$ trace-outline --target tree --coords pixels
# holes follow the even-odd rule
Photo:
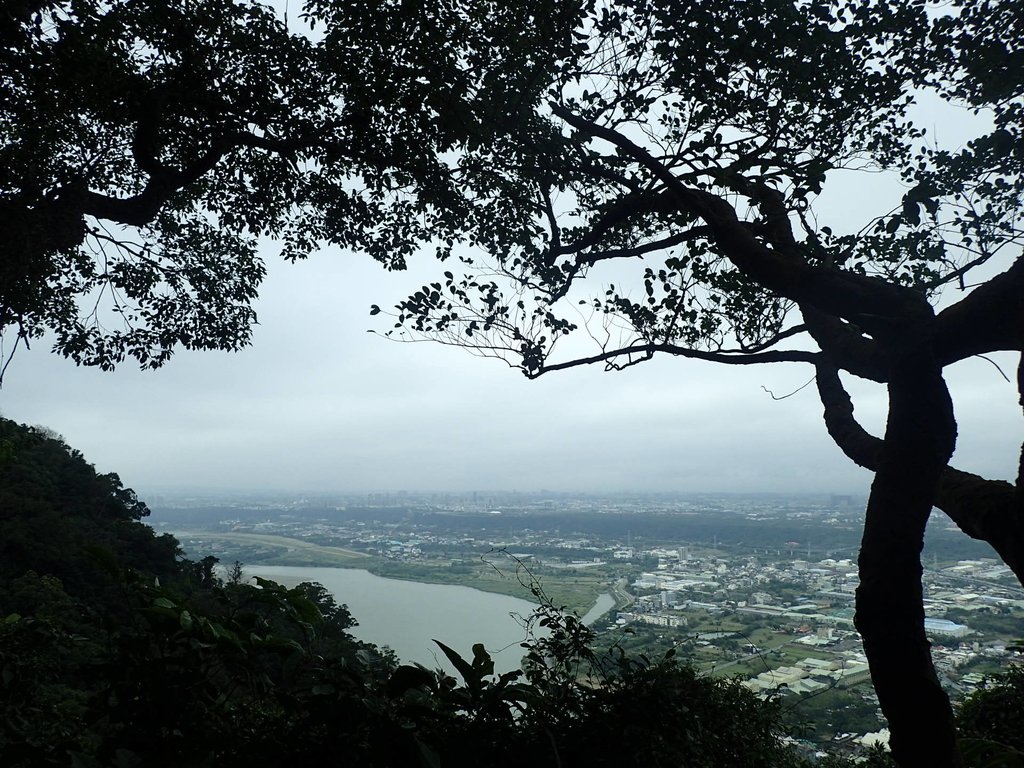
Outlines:
[[[137,523],[150,511],[115,473],[102,474],[51,430],[39,427],[26,427],[0,417],[0,443],[8,447],[7,455],[0,457],[0,555],[0,591],[31,569],[60,579],[72,597],[100,593],[110,588],[109,561],[114,560],[163,580],[178,573],[178,543],[169,534],[157,535],[152,528]]]
[[[147,368],[163,365],[177,347],[234,350],[246,345],[255,316],[250,306],[265,271],[255,249],[260,236],[279,240],[284,258],[299,259],[325,243],[368,252],[389,268],[400,268],[417,243],[453,227],[459,213],[444,157],[490,117],[513,113],[545,83],[538,78],[569,44],[576,3],[564,1],[493,4],[486,0],[420,4],[342,0],[307,0],[298,21],[257,2],[158,0],[17,0],[0,9],[0,327],[12,349],[52,331],[57,351],[81,364],[111,368],[129,356]]]
[[[962,732],[967,736],[1000,744],[1015,751],[1018,757],[1024,754],[1024,738],[1021,733],[1020,720],[1024,710],[1024,672],[1016,665],[1003,673],[985,681],[985,685],[967,698],[958,712],[958,719]]]
[[[664,354],[734,365],[790,362],[813,366],[828,433],[851,459],[874,472],[863,532],[856,618],[883,711],[891,724],[893,756],[903,765],[960,765],[951,709],[934,673],[923,625],[920,549],[932,505],[942,508],[968,535],[987,541],[1024,580],[1024,467],[1014,483],[979,478],[949,466],[956,439],[956,419],[943,368],[974,355],[1024,349],[1024,259],[1017,254],[1024,187],[1022,20],[1018,4],[959,0],[934,13],[923,3],[822,0],[683,4],[663,0],[592,6],[580,33],[588,43],[579,56],[561,62],[550,87],[521,121],[466,147],[458,163],[470,208],[462,238],[477,247],[461,274],[449,271],[396,306],[394,337],[427,337],[502,359],[531,378],[589,363],[617,371]],[[854,169],[888,172],[905,184],[903,198],[860,230],[818,225],[813,207],[824,186]],[[984,114],[986,128],[962,150],[939,149],[906,115],[922,94]],[[858,424],[841,372],[884,384],[890,396],[885,434],[873,437]],[[581,336],[597,342],[591,355],[570,339]],[[1017,379],[1024,399],[1024,364]]]
[[[1020,11],[1015,3],[955,1],[930,14],[924,1],[768,0],[763,3],[539,0],[414,3],[307,0],[303,18],[315,31],[301,34],[263,5],[210,0],[185,3],[22,0],[2,10],[2,175],[0,179],[0,325],[27,341],[53,329],[58,351],[81,363],[112,367],[129,355],[147,367],[163,364],[176,346],[234,349],[246,343],[262,267],[254,251],[257,236],[280,238],[287,258],[300,258],[324,243],[367,252],[393,269],[421,245],[464,263],[396,307],[399,328],[501,357],[531,377],[585,363],[623,369],[662,353],[732,365],[789,362],[814,366],[828,431],[849,457],[876,473],[865,518],[857,617],[898,761],[958,765],[952,716],[934,673],[923,628],[919,552],[931,505],[939,505],[969,534],[989,542],[1022,577],[1021,476],[1012,484],[978,478],[949,467],[957,425],[942,369],[967,356],[1022,348],[1024,261],[1005,255],[1016,246],[1022,184]],[[859,232],[816,225],[814,200],[841,170],[889,170],[908,186],[902,201]],[[985,111],[993,127],[961,151],[940,151],[905,116],[916,92]],[[886,385],[890,412],[884,436],[871,436],[857,424],[841,372]],[[591,334],[600,345],[594,353],[558,358],[570,337]],[[587,290],[605,268],[622,274],[641,261],[634,278]],[[1005,270],[968,288],[979,267]],[[960,300],[936,310],[938,297],[959,287]]]

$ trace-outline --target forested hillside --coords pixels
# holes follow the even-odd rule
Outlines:
[[[0,418],[0,520],[4,533],[0,541],[0,586],[9,590],[12,582],[31,569],[61,580],[69,594],[78,598],[92,596],[108,582],[99,562],[116,558],[121,565],[164,578],[178,572],[177,543],[171,536],[156,536],[148,526],[135,524],[150,512],[131,489],[124,488],[117,474],[98,474],[79,452],[66,445],[61,438],[43,427],[24,427]]]

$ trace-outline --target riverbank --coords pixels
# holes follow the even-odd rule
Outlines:
[[[601,594],[609,591],[612,578],[600,568],[550,568],[534,564],[527,564],[500,550],[486,553],[471,559],[419,559],[412,561],[385,558],[342,547],[323,545],[305,540],[275,535],[232,532],[183,531],[174,533],[191,558],[199,558],[213,554],[225,565],[238,561],[246,565],[312,567],[358,568],[380,577],[421,583],[469,587],[477,590],[519,598],[537,604],[543,599],[581,616],[591,610]]]

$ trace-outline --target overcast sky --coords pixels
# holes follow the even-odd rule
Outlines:
[[[866,493],[871,476],[848,461],[827,437],[813,385],[784,400],[773,400],[764,388],[783,396],[810,380],[809,366],[729,367],[666,357],[615,374],[593,367],[557,372],[531,382],[502,364],[437,344],[398,344],[365,332],[388,324],[368,315],[370,303],[388,307],[441,271],[426,259],[406,274],[386,273],[368,258],[331,251],[292,266],[267,253],[268,273],[257,308],[259,319],[251,348],[237,354],[180,352],[160,371],[141,372],[127,364],[112,374],[78,367],[50,353],[44,342],[17,354],[0,390],[0,414],[23,423],[44,425],[60,433],[103,472],[114,471],[143,495],[169,490],[250,491],[496,490],[778,492]],[[955,465],[991,477],[1013,479],[1024,430],[1016,391],[989,362],[975,358],[947,369],[961,427]],[[830,178],[818,210],[822,221],[846,230],[899,200],[900,189],[873,176]],[[882,433],[885,398],[879,387],[851,380],[858,415],[871,431]],[[958,139],[953,124],[946,120],[936,130]],[[1008,374],[1016,368],[1014,358],[997,358]]]
[[[438,345],[393,343],[366,332],[374,323],[367,309],[372,302],[388,305],[419,283],[414,276],[387,274],[364,258],[325,253],[308,262],[290,266],[268,258],[270,269],[258,307],[260,322],[250,348],[240,353],[179,353],[163,370],[142,373],[127,365],[112,374],[78,367],[38,346],[18,353],[0,391],[0,409],[7,418],[52,427],[102,471],[115,471],[142,494],[171,489],[336,491],[505,489],[699,491],[865,492],[870,478],[841,455],[824,432],[814,386],[776,402],[761,388],[785,395],[810,378],[808,366],[735,368],[665,357],[615,374],[591,367],[556,373],[531,382],[502,364]],[[989,363],[974,359],[948,369],[961,426],[957,465],[992,476],[1012,478],[1022,433],[1015,392]],[[853,380],[859,416],[879,434],[885,397],[880,388]]]

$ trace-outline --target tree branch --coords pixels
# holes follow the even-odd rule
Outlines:
[[[321,139],[302,136],[279,138],[257,135],[243,131],[226,133],[212,141],[208,150],[185,168],[179,170],[161,164],[157,159],[142,128],[144,121],[140,121],[133,144],[133,155],[142,170],[148,172],[149,178],[141,193],[128,198],[117,198],[91,191],[86,193],[84,213],[95,217],[133,226],[143,226],[151,222],[170,198],[180,190],[192,184],[215,167],[230,151],[245,147],[283,154],[317,146],[327,146]]]
[[[984,253],[961,267],[921,286],[922,290],[927,291],[932,291],[959,279],[961,288],[965,287],[963,277],[971,270],[985,263],[990,260],[993,254],[988,253]]]
[[[801,305],[800,309],[809,332],[819,346],[837,366],[858,376],[881,383],[887,379],[884,361],[878,344],[872,340],[865,337],[855,326],[811,306]]]
[[[133,226],[144,226],[155,218],[164,204],[177,192],[196,181],[215,167],[231,147],[213,147],[201,157],[183,170],[166,169],[152,173],[141,193],[128,198],[116,198],[89,190],[85,196],[84,213],[98,218]]]
[[[800,324],[781,331],[770,338],[760,343],[749,346],[736,349],[724,349],[720,352],[732,354],[749,354],[763,351],[767,349],[786,338],[790,338],[808,331],[807,325]]]
[[[712,235],[712,228],[705,226],[698,226],[656,241],[646,243],[628,248],[613,249],[602,251],[595,251],[585,254],[578,254],[575,259],[577,266],[592,265],[600,261],[622,258],[637,257],[648,253],[673,247],[677,245],[703,237],[708,237]]]
[[[552,256],[556,255],[562,250],[560,228],[552,204],[550,191],[550,186],[542,186],[539,191],[540,200],[549,224],[551,235],[551,241],[550,252]]]
[[[734,208],[725,200],[704,190],[688,188],[663,164],[651,156],[649,152],[615,130],[596,124],[577,115],[557,103],[549,105],[554,114],[576,129],[610,143],[646,169],[672,192],[683,209],[700,217],[714,230],[716,243],[727,258],[750,278],[780,295],[795,301],[847,319],[871,330],[873,335],[902,331],[908,318],[932,317],[932,309],[922,294],[873,277],[825,269],[807,264],[789,248],[775,250],[758,241],[746,226],[742,225]]]
[[[880,457],[883,441],[867,432],[855,418],[852,400],[843,386],[839,376],[838,370],[834,364],[822,361],[816,365],[816,383],[820,399],[824,407],[824,419],[827,431],[833,440],[846,456],[860,466],[873,471],[879,466]]]
[[[640,344],[608,351],[589,357],[584,357],[549,365],[543,365],[535,372],[526,374],[531,378],[536,378],[548,372],[604,362],[608,370],[619,370],[653,357],[655,353],[660,353],[733,365],[748,365],[785,362],[817,363],[820,353],[797,350],[774,351],[745,354],[728,354],[700,350],[668,344]],[[616,363],[616,359],[623,357],[631,358],[624,363]]]
[[[934,503],[968,536],[989,543],[1013,571],[1020,581],[1024,584],[1024,526],[1016,504],[1015,487],[1008,482],[987,479],[947,465],[939,482]],[[855,418],[852,400],[842,384],[835,366],[825,362],[816,364],[816,378],[819,395],[824,408],[824,418],[829,434],[844,453],[857,464],[871,471],[876,471],[880,464],[884,441],[866,431]]]
[[[958,302],[942,311],[936,317],[936,354],[944,365],[976,355],[997,351],[1024,350],[1024,256],[1020,256],[1009,269],[987,281]]]
[[[587,233],[576,241],[562,245],[554,255],[561,255],[576,253],[599,243],[603,236],[619,225],[628,222],[633,216],[641,214],[672,211],[675,207],[671,196],[663,192],[654,196],[649,192],[636,194],[631,193],[619,199],[595,221]]]

